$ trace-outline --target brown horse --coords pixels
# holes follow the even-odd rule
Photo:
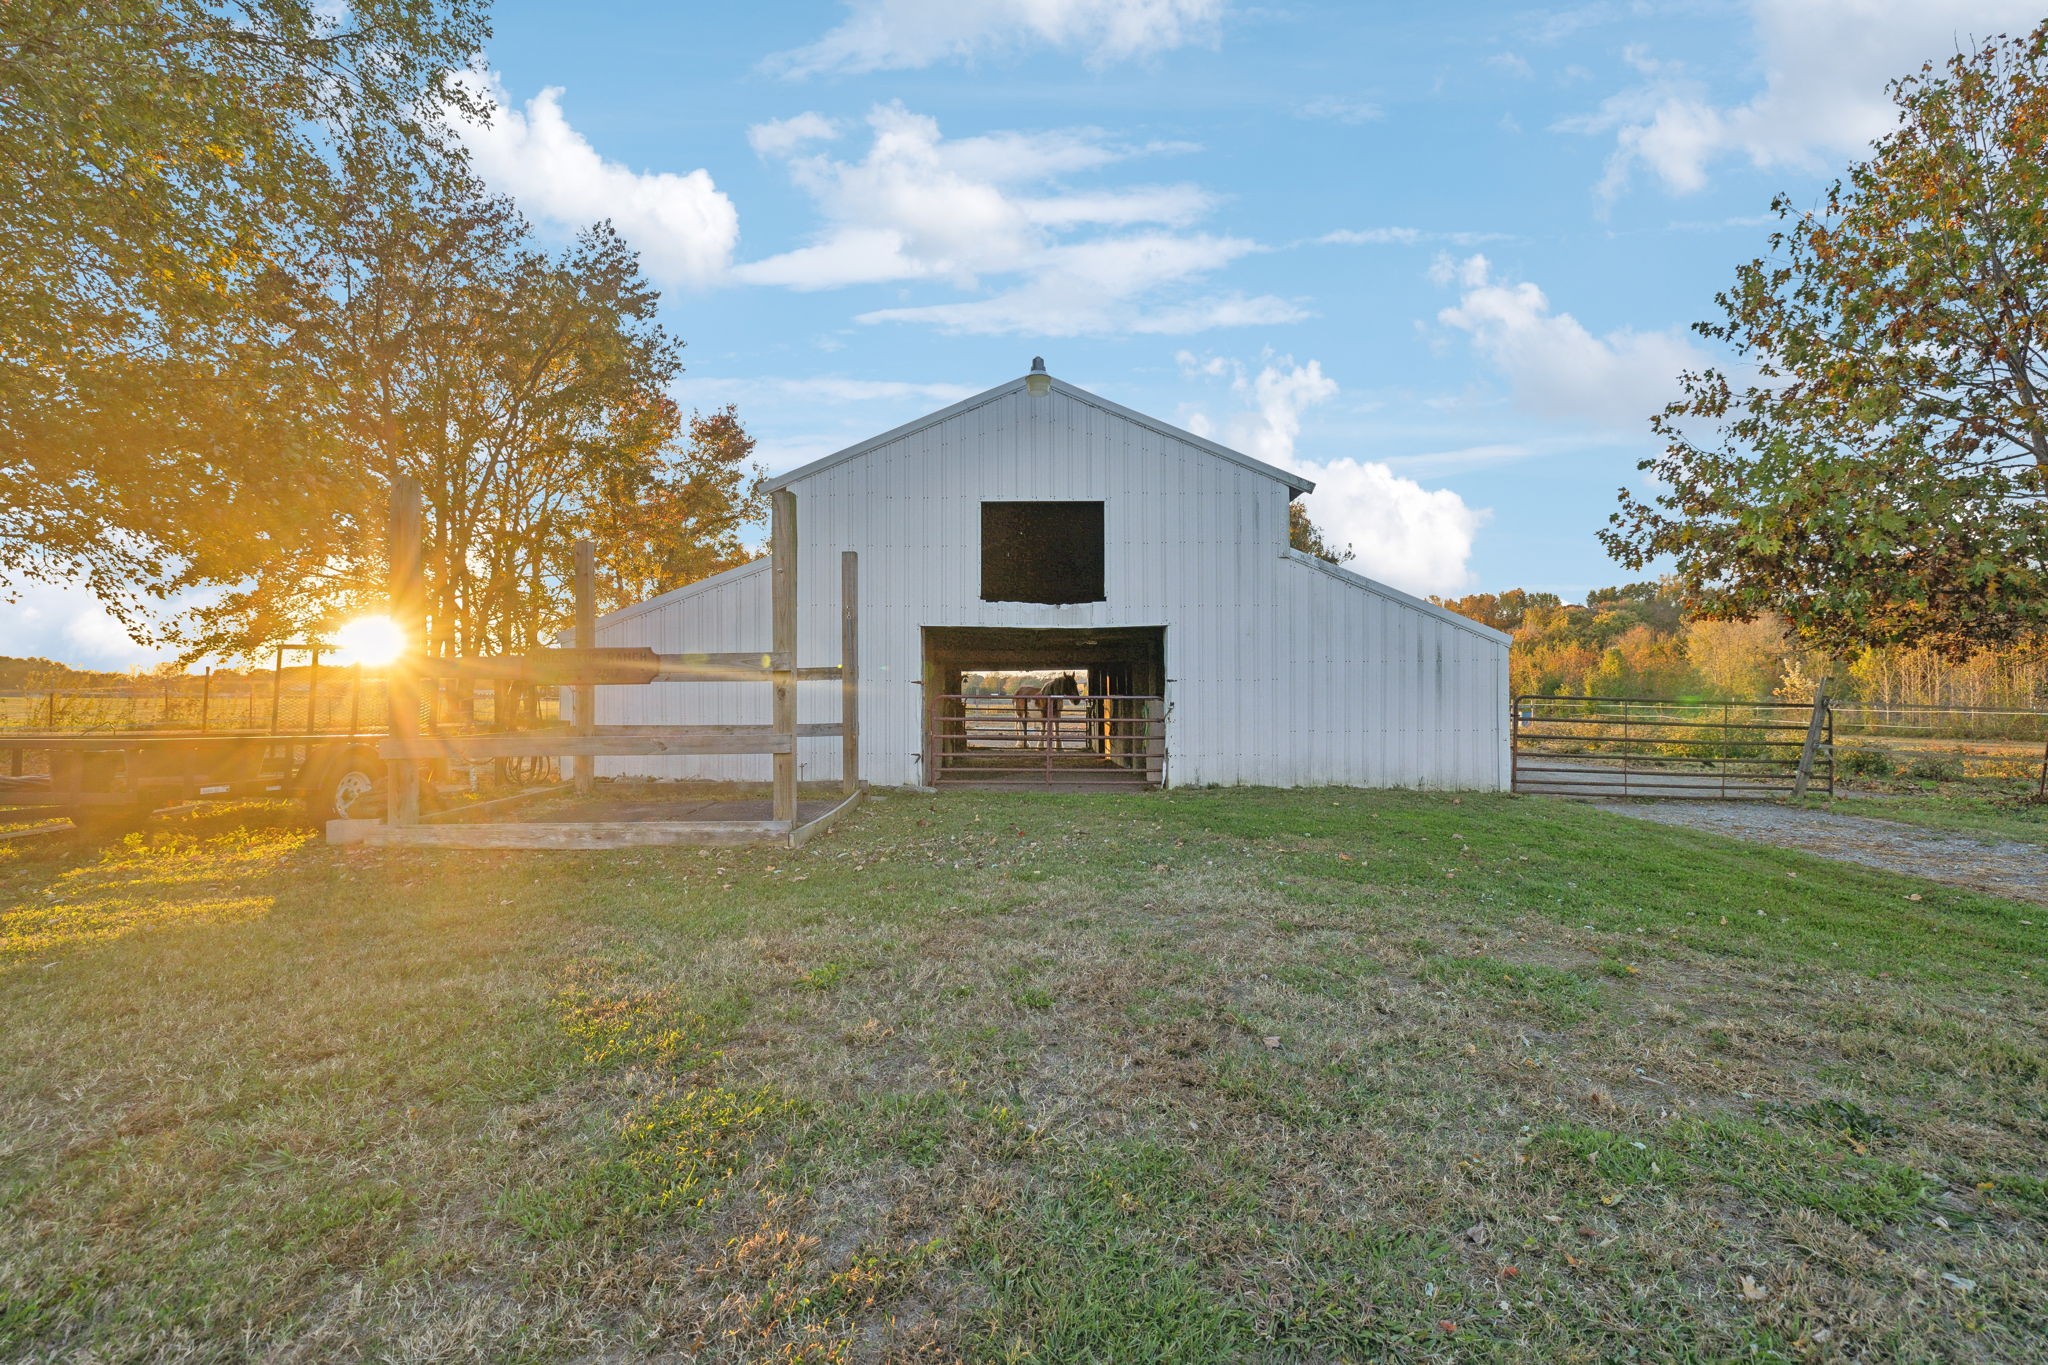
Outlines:
[[[1041,686],[1026,685],[1018,688],[1014,696],[1020,734],[1019,747],[1028,747],[1032,710],[1038,711],[1041,732],[1040,748],[1049,749],[1053,747],[1065,698],[1079,698],[1080,692],[1074,674],[1067,673]]]

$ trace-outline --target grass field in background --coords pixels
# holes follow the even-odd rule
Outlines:
[[[226,807],[173,817],[111,845],[62,836],[0,847],[0,1356],[606,1359],[655,1354],[716,1360],[2035,1359],[2048,1324],[2048,1050],[2042,909],[1539,799],[1228,790],[1111,797],[885,795],[803,852],[389,853],[320,847],[280,807]]]

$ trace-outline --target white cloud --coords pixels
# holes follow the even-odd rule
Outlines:
[[[1475,350],[1506,378],[1518,406],[1540,415],[1643,432],[1648,417],[1676,396],[1679,372],[1705,364],[1707,356],[1680,331],[1639,332],[1625,327],[1597,337],[1569,313],[1556,312],[1537,284],[1496,279],[1485,256],[1476,254],[1459,263],[1441,258],[1432,270],[1432,279],[1461,288],[1460,301],[1438,313],[1440,323],[1467,334]]]
[[[1328,232],[1313,240],[1317,245],[1416,245],[1426,243],[1441,243],[1464,247],[1511,239],[1511,235],[1497,232],[1450,231],[1423,230],[1410,227],[1389,226],[1366,229],[1342,229]]]
[[[1388,458],[1384,463],[1392,470],[1412,475],[1437,476],[1493,468],[1530,459],[1544,452],[1537,444],[1519,442],[1494,442]],[[1582,442],[1572,442],[1571,449],[1582,448]]]
[[[1715,160],[1740,155],[1757,167],[1822,168],[1829,157],[1857,154],[1892,125],[1894,114],[1885,85],[1992,33],[2030,28],[2041,19],[2040,0],[1749,0],[1763,87],[1740,104],[1720,104],[1678,63],[1653,61],[1637,49],[1626,55],[1646,80],[1607,99],[1596,112],[1560,121],[1558,129],[1614,137],[1616,143],[1599,190],[1609,200],[1625,189],[1638,169],[1648,170],[1673,194],[1702,189]]]
[[[1237,362],[1218,357],[1203,359],[1183,350],[1176,358],[1187,378],[1229,378],[1236,409],[1218,421],[1199,410],[1183,412],[1188,429],[1275,465],[1300,473],[1317,485],[1304,499],[1307,512],[1333,543],[1350,546],[1357,556],[1349,567],[1403,590],[1419,594],[1460,592],[1471,584],[1469,561],[1474,537],[1490,513],[1469,507],[1455,491],[1429,489],[1394,472],[1386,463],[1346,457],[1320,462],[1302,458],[1297,449],[1306,410],[1335,398],[1340,388],[1313,359],[1301,366],[1290,357],[1263,356],[1256,375]]]
[[[1244,237],[1184,231],[1215,207],[1215,196],[1195,185],[1177,184],[1076,190],[1059,179],[1139,156],[1187,150],[1184,144],[1121,145],[1092,130],[996,134],[947,140],[934,120],[889,103],[870,111],[871,144],[857,161],[792,143],[782,156],[795,183],[812,197],[826,223],[808,245],[736,267],[736,279],[808,290],[887,282],[935,281],[973,292],[1002,281],[982,297],[955,302],[876,309],[860,315],[860,322],[920,322],[959,332],[1062,335],[1192,331],[1206,327],[1290,320],[1303,316],[1297,305],[1269,296],[1185,296],[1190,284],[1260,247]]]
[[[980,391],[964,385],[936,382],[857,379],[838,376],[738,378],[694,375],[686,377],[677,388],[682,401],[703,404],[759,399],[814,404],[850,405],[912,401],[946,406]]]
[[[137,644],[84,585],[24,582],[12,586],[13,601],[0,600],[0,613],[4,613],[8,627],[0,653],[24,657],[44,657],[76,667],[113,670],[152,665],[172,657],[162,649]]]
[[[1106,335],[1125,333],[1179,335],[1221,327],[1277,324],[1299,320],[1306,313],[1294,303],[1268,296],[1227,295],[1148,305],[1145,299],[1160,290],[1205,275],[1254,250],[1257,244],[1242,238],[1154,233],[1050,247],[1035,256],[1029,279],[989,297],[961,302],[874,310],[857,316],[860,322],[921,322],[950,331],[978,334],[1024,333],[1045,336]]]
[[[768,58],[765,67],[788,77],[920,68],[938,63],[1045,48],[1080,53],[1093,68],[1149,56],[1191,44],[1214,44],[1228,0],[845,0],[852,13],[814,44]]]
[[[842,130],[837,122],[815,112],[807,111],[786,119],[774,120],[751,126],[748,131],[749,144],[759,154],[765,156],[785,155],[802,145],[815,141],[836,139]]]
[[[1296,116],[1305,119],[1330,121],[1353,126],[1382,119],[1384,112],[1376,103],[1354,97],[1322,96],[1310,100],[1297,107]]]
[[[607,217],[640,253],[645,270],[658,282],[671,285],[700,285],[720,280],[729,266],[738,235],[738,214],[730,199],[716,187],[708,172],[637,172],[603,157],[566,120],[561,105],[562,88],[550,86],[518,109],[495,74],[487,91],[497,106],[489,125],[466,125],[459,130],[481,176],[494,187],[512,196],[526,212],[563,228],[577,229]]]

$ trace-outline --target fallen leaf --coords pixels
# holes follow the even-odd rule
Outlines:
[[[1453,1320],[1441,1320],[1437,1323],[1438,1329],[1445,1334],[1455,1334],[1459,1328]]]
[[[1742,1275],[1739,1281],[1739,1291],[1742,1298],[1752,1302],[1766,1300],[1769,1296],[1769,1290],[1759,1285],[1750,1275]]]
[[[1490,1233],[1484,1222],[1476,1223],[1464,1231],[1463,1238],[1476,1246],[1483,1246],[1489,1239]]]

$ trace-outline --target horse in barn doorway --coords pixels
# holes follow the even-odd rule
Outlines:
[[[1067,673],[1041,686],[1026,685],[1019,687],[1013,696],[1020,734],[1019,747],[1029,747],[1030,738],[1031,712],[1037,710],[1041,734],[1040,749],[1053,748],[1065,699],[1079,697],[1080,690],[1073,674]]]

